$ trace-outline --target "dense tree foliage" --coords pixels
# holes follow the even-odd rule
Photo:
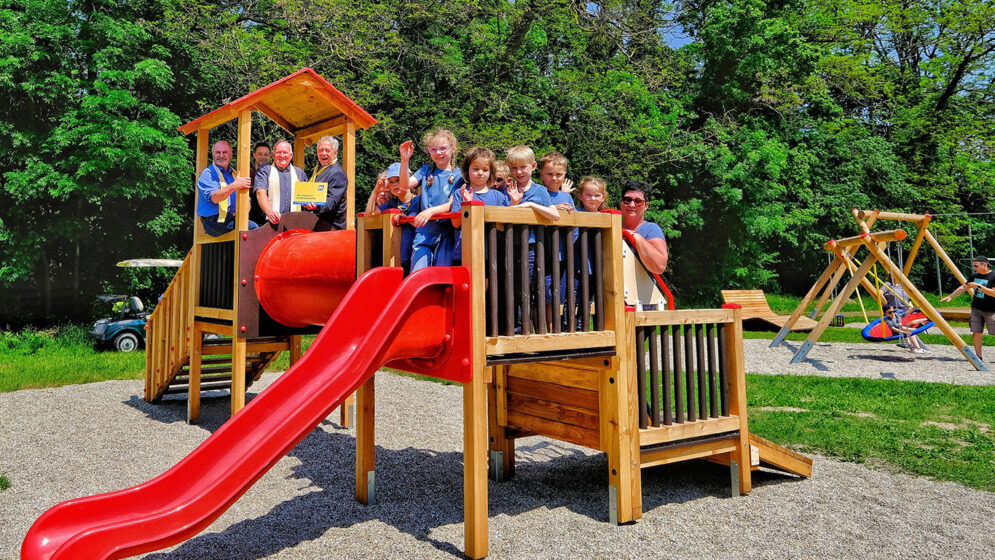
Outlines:
[[[438,124],[453,128],[464,146],[481,143],[499,151],[521,141],[541,153],[555,148],[571,159],[570,176],[603,175],[614,192],[628,179],[646,179],[657,189],[648,215],[667,230],[673,254],[669,276],[686,303],[714,303],[720,286],[803,291],[825,263],[821,244],[829,237],[853,234],[849,208],[864,207],[943,214],[934,224],[952,254],[967,254],[967,224],[977,251],[995,248],[991,216],[965,214],[993,212],[995,9],[983,0],[689,0],[674,4],[639,0],[565,1],[427,0],[368,2],[337,0],[251,0],[207,4],[187,0],[103,1],[0,0],[0,145],[8,147],[0,169],[7,206],[0,210],[0,283],[8,294],[37,294],[34,298],[12,297],[4,312],[27,317],[31,301],[51,302],[52,286],[68,289],[78,306],[115,276],[106,266],[119,258],[181,254],[186,248],[192,199],[190,143],[175,131],[177,125],[304,66],[312,66],[381,121],[359,137],[358,184],[367,193],[375,173],[396,158],[396,146]],[[281,131],[264,125],[257,140],[275,140]],[[234,129],[220,128],[213,135],[234,137]]]

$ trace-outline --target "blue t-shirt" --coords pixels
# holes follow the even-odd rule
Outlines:
[[[546,206],[554,206],[547,189],[543,186],[532,181],[528,189],[523,193],[522,198],[519,204],[527,202],[532,202],[539,205]],[[535,242],[534,231],[529,234],[529,243],[532,244]],[[517,237],[514,243],[518,244]]]
[[[507,196],[504,192],[491,188],[483,193],[473,192],[473,200],[478,201],[482,201],[485,205],[498,206],[509,206],[510,202]],[[459,212],[463,204],[463,197],[460,190],[454,191],[453,200],[451,207],[451,212]],[[453,250],[453,258],[457,259],[461,259],[461,230],[455,231],[455,242]]]
[[[548,193],[554,206],[564,202],[569,203],[571,207],[575,207],[574,201],[572,197],[567,193],[560,191],[552,192],[547,189],[547,193]]]
[[[654,223],[646,221],[643,221],[634,231],[648,241],[652,239],[666,239],[660,227]]]
[[[415,196],[408,202],[401,202],[395,198],[378,207],[381,212],[391,209],[400,209],[403,215],[411,217],[418,214],[420,206],[419,196]],[[402,224],[401,249],[401,260],[402,264],[410,264],[412,251],[413,240],[416,229],[412,224]]]
[[[197,216],[217,216],[219,213],[219,205],[211,200],[211,194],[215,191],[221,188],[216,166],[212,164],[203,170],[198,179],[197,184],[199,200],[197,206]],[[237,191],[233,191],[228,198],[228,214],[234,214],[237,207]],[[234,180],[234,174],[235,170],[230,166],[228,168],[220,170],[227,184],[231,184]]]
[[[461,171],[458,167],[451,171],[437,168],[433,166],[425,165],[413,174],[421,189],[420,193],[421,209],[422,210],[448,202],[450,197],[463,183]],[[430,175],[433,179],[430,187],[427,180]],[[452,184],[449,180],[452,175]]]

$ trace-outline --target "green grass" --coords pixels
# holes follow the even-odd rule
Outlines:
[[[866,379],[747,375],[750,430],[772,441],[847,461],[864,463],[955,482],[977,489],[995,491],[995,387],[957,386],[936,383],[904,382]]]
[[[126,354],[117,352],[99,352],[94,349],[83,327],[68,325],[43,331],[27,330],[18,333],[0,332],[0,393],[31,388],[52,387],[117,379],[141,379],[144,374],[144,351],[138,351]]]
[[[0,475],[0,491],[6,490],[6,489],[10,488],[11,484],[9,480],[6,476],[2,475]]]

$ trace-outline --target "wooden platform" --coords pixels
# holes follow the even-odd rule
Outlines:
[[[771,309],[762,290],[721,290],[724,303],[732,303],[742,306],[742,320],[753,319],[759,319],[770,323],[780,328],[784,327],[789,317],[775,314]],[[815,321],[802,315],[791,328],[792,331],[810,330],[818,326]]]

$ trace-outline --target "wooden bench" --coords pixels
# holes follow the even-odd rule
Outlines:
[[[742,319],[760,319],[783,329],[789,317],[775,314],[771,309],[762,290],[721,290],[724,303],[739,304],[742,308]],[[817,323],[808,317],[800,316],[791,329],[792,331],[799,330],[810,330],[816,327]]]

